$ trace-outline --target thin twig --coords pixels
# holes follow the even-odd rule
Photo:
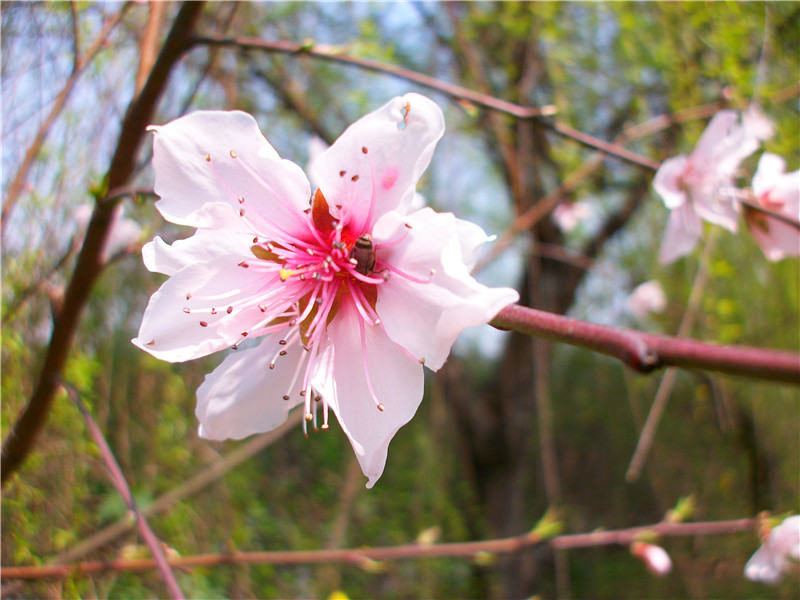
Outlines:
[[[283,425],[274,430],[256,437],[239,446],[222,458],[162,495],[141,510],[143,516],[148,517],[165,511],[178,502],[197,493],[216,481],[227,473],[282,437],[301,422],[303,415],[302,411],[294,411]],[[112,542],[126,533],[133,527],[128,519],[122,519],[96,532],[90,537],[80,542],[70,549],[60,554],[48,562],[61,563],[74,561]]]
[[[635,153],[617,144],[603,140],[577,130],[565,124],[551,121],[545,117],[556,113],[554,106],[534,107],[525,106],[506,101],[408,69],[366,58],[350,56],[344,53],[342,47],[323,44],[299,44],[282,41],[269,41],[256,38],[242,37],[203,36],[194,39],[197,44],[229,46],[246,50],[257,50],[303,56],[307,56],[354,66],[394,76],[441,92],[453,97],[525,120],[533,120],[560,135],[619,159],[652,170],[657,170],[660,163]]]
[[[548,539],[543,538],[534,531],[514,537],[481,541],[427,545],[411,544],[385,547],[303,551],[243,552],[235,551],[223,554],[205,554],[172,558],[168,561],[171,566],[177,568],[206,567],[226,565],[259,564],[287,565],[341,563],[363,566],[375,561],[452,557],[474,558],[481,555],[512,554],[537,545],[546,545],[553,549],[565,549],[586,548],[613,545],[628,545],[640,539],[656,536],[679,537],[710,535],[724,535],[755,531],[758,525],[754,518],[724,521],[687,523],[660,522],[652,525],[616,530],[556,536]],[[93,561],[71,564],[40,566],[3,566],[0,575],[5,579],[28,579],[61,578],[78,575],[87,575],[111,571],[142,572],[156,568],[153,559],[119,560]]]
[[[146,520],[139,510],[129,486],[119,465],[100,428],[83,402],[80,395],[74,387],[62,381],[61,386],[67,393],[76,405],[86,421],[87,428],[98,447],[104,462],[109,472],[111,481],[122,497],[128,508],[133,514],[143,539],[151,551],[156,567],[160,572],[173,598],[177,600],[184,600],[185,596],[180,588],[163,551],[161,542],[154,533]]]
[[[24,158],[6,195],[0,215],[0,233],[4,233],[12,210],[16,203],[28,172],[36,157],[55,119],[64,107],[68,98],[85,67],[93,60],[96,54],[104,45],[105,41],[127,11],[129,5],[127,2],[114,17],[104,27],[82,60],[78,60],[79,51],[75,39],[75,60],[73,69],[64,87],[56,98],[52,108],[40,127]],[[73,24],[75,24],[75,17],[73,13]]]
[[[642,468],[652,446],[655,434],[677,377],[677,368],[669,367],[665,371],[658,388],[626,473],[626,481],[631,482],[638,480]],[[693,282],[686,309],[678,329],[677,336],[682,338],[688,336],[694,324],[708,280],[711,256],[716,244],[719,228],[713,228],[705,245],[702,258]]]
[[[778,381],[800,385],[800,353],[744,346],[721,345],[693,340],[647,333],[629,329],[592,323],[514,304],[505,308],[489,323],[494,327],[505,330],[513,330],[588,349],[617,358],[636,371],[647,372],[670,365],[693,369],[715,371],[760,379]]]

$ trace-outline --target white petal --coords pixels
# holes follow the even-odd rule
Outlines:
[[[436,144],[445,131],[444,118],[441,110],[431,99],[412,93],[395,98],[377,110],[363,117],[350,126],[333,145],[316,159],[312,167],[312,179],[320,183],[320,187],[331,206],[342,205],[351,215],[357,234],[361,232],[385,213],[392,210],[407,212],[414,198],[415,186],[431,160]]]
[[[787,257],[800,255],[800,231],[795,227],[771,217],[753,212],[748,214],[748,221],[750,233],[764,253],[768,260],[775,262]]]
[[[257,347],[233,352],[207,377],[197,391],[198,402],[195,414],[200,421],[199,435],[204,438],[218,440],[243,438],[250,435],[271,430],[285,422],[289,410],[305,400],[300,394],[302,385],[302,373],[295,379],[295,373],[304,353],[299,343],[286,346],[279,345],[280,336],[274,335],[264,339]],[[275,355],[285,347],[287,354],[278,358],[274,369],[269,369],[269,364]],[[288,395],[290,399],[284,400],[283,395]]]
[[[711,120],[699,139],[691,155],[692,162],[697,164],[706,163],[712,160],[720,145],[724,143],[732,128],[738,120],[738,112],[728,109],[717,112]]]
[[[203,228],[224,229],[270,236],[282,229],[286,231],[299,231],[302,211],[309,206],[310,186],[301,168],[290,161],[281,159],[260,132],[256,122],[249,114],[236,111],[198,111],[175,120],[165,125],[151,128],[155,132],[153,165],[155,172],[155,192],[162,198],[155,204],[165,218],[175,223]]]
[[[251,235],[225,231],[207,230],[199,229],[195,234],[188,238],[176,241],[169,245],[157,236],[142,248],[142,253],[144,264],[150,271],[171,275],[190,265],[205,262],[226,255],[239,255],[243,258],[251,256],[250,248],[253,244]]]
[[[317,377],[313,380],[314,387],[323,394],[350,440],[362,470],[369,479],[366,487],[371,488],[384,471],[389,443],[397,431],[413,417],[421,401],[423,393],[423,367],[390,340],[378,326],[365,325],[365,351],[362,347],[359,323],[360,316],[350,304],[344,304],[328,328],[331,344],[320,361]],[[370,393],[363,365],[365,355],[372,388],[385,409],[380,412]]]
[[[180,362],[200,357],[231,346],[243,339],[242,332],[252,333],[252,329],[264,316],[258,307],[258,300],[269,289],[274,288],[276,275],[264,271],[254,260],[247,269],[236,265],[241,261],[241,256],[223,256],[208,262],[191,265],[178,272],[165,282],[151,298],[142,320],[138,336],[133,343],[157,358],[171,362]],[[244,303],[248,303],[247,308],[238,308]]]
[[[698,216],[707,221],[721,226],[732,232],[736,232],[738,228],[739,204],[730,198],[725,198],[715,194],[711,194],[704,191],[696,194],[693,188],[692,193],[694,208]]]
[[[766,140],[770,138],[774,135],[775,131],[773,122],[766,116],[759,105],[754,102],[743,112],[742,116],[743,124],[749,135],[759,140]]]
[[[683,176],[686,170],[688,163],[687,159],[683,154],[664,161],[658,170],[653,181],[653,186],[656,191],[661,197],[668,209],[674,209],[684,204],[686,200],[685,184],[683,182]]]
[[[779,567],[776,563],[772,554],[767,546],[762,546],[755,552],[745,565],[744,574],[749,579],[766,583],[775,584],[779,580],[781,573]]]
[[[668,220],[659,255],[660,264],[668,264],[689,253],[694,249],[702,234],[702,224],[692,205],[688,203],[671,211]]]
[[[477,226],[464,224],[451,214],[439,214],[430,209],[424,209],[404,218],[396,213],[389,213],[375,230],[388,233],[394,223],[394,233],[387,235],[386,239],[399,236],[405,230],[405,221],[412,226],[403,242],[381,251],[378,243],[378,257],[407,274],[422,280],[430,279],[431,268],[436,271],[430,283],[419,283],[408,279],[397,273],[391,274],[388,281],[379,287],[376,309],[390,338],[420,359],[431,369],[438,370],[444,363],[456,338],[467,327],[486,324],[504,307],[517,301],[519,297],[517,291],[507,288],[490,288],[479,283],[470,275],[464,260],[465,249],[471,263],[475,244],[479,238]]]

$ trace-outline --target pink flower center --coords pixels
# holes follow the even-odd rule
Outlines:
[[[360,206],[349,212],[341,204],[332,212],[321,190],[317,190],[312,197],[310,208],[296,215],[298,227],[291,233],[273,224],[276,231],[271,240],[260,236],[254,238],[251,250],[256,260],[244,260],[237,263],[240,268],[254,269],[264,273],[258,279],[257,288],[240,302],[228,305],[223,312],[235,318],[237,313],[257,307],[262,316],[240,335],[255,337],[283,332],[278,349],[268,366],[274,369],[291,344],[301,344],[307,355],[298,363],[283,398],[288,401],[301,380],[300,394],[305,400],[305,422],[313,422],[316,430],[317,401],[322,400],[323,414],[322,430],[328,429],[328,406],[323,397],[312,398],[310,383],[316,361],[326,344],[327,327],[346,302],[358,312],[363,366],[368,388],[378,410],[385,410],[374,391],[367,366],[366,326],[383,327],[376,308],[379,287],[394,274],[419,283],[430,283],[435,272],[432,268],[428,279],[420,279],[402,271],[382,258],[382,250],[403,242],[408,235],[408,229],[395,239],[377,243],[372,238],[371,226],[375,197],[375,173],[366,146],[361,152],[368,161],[373,187],[369,207]],[[217,308],[206,306],[218,302],[219,298],[195,298],[191,312],[197,312],[197,300],[213,315],[218,314]],[[238,195],[239,216],[248,223],[250,216],[244,209],[244,198]],[[231,157],[240,161],[253,176],[258,177],[234,151],[230,151]],[[214,167],[208,155],[205,160],[213,168],[218,179],[233,193]],[[355,184],[359,176],[354,174],[348,178]],[[209,322],[200,320],[200,326],[208,328]],[[193,296],[188,292],[187,301]]]

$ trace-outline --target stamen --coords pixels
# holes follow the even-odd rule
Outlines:
[[[398,269],[390,264],[379,261],[381,266],[389,271],[398,275],[410,281],[417,283],[425,284],[430,283],[433,279],[436,273],[436,269],[432,268],[430,270],[430,278],[426,280],[415,277]]]
[[[379,411],[383,411],[384,409],[383,405],[379,402],[373,388],[369,372],[367,360],[366,341],[366,336],[364,322],[360,320],[359,323],[362,351],[362,359],[364,374],[369,392]]]

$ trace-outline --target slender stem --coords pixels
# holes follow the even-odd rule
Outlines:
[[[754,518],[724,521],[687,523],[662,522],[652,525],[615,530],[557,536],[547,539],[540,537],[535,531],[514,537],[481,541],[428,545],[413,544],[385,547],[304,551],[234,552],[222,554],[203,554],[168,559],[172,567],[183,568],[249,564],[294,565],[305,564],[345,563],[362,566],[374,561],[451,557],[474,557],[483,554],[512,554],[537,545],[546,545],[553,549],[587,548],[611,545],[628,545],[644,537],[654,536],[677,537],[732,534],[755,531],[758,525]],[[72,564],[41,566],[3,566],[0,573],[4,579],[27,579],[60,578],[77,575],[86,575],[110,571],[143,572],[157,567],[153,559],[119,560],[95,561]]]
[[[74,52],[74,61],[72,71],[66,83],[56,99],[50,112],[44,120],[27,151],[23,160],[6,195],[0,215],[0,232],[4,233],[12,211],[18,200],[20,192],[30,169],[34,162],[55,119],[63,109],[75,85],[85,68],[104,45],[109,35],[117,25],[128,10],[129,5],[127,2],[114,17],[105,25],[95,41],[81,60],[79,49],[79,43],[77,37],[77,19],[73,9]],[[74,9],[74,4],[70,3],[70,8]]]
[[[579,131],[567,125],[550,121],[545,117],[555,113],[555,106],[535,107],[525,106],[506,101],[408,69],[370,59],[350,56],[343,53],[341,47],[322,44],[299,44],[282,41],[269,41],[256,38],[242,37],[203,36],[195,38],[195,43],[213,46],[228,46],[250,50],[258,50],[311,57],[351,65],[401,78],[492,110],[502,112],[523,120],[532,120],[562,136],[622,160],[650,170],[657,170],[661,163],[637,154],[617,144],[600,139]]]
[[[677,377],[677,369],[673,367],[667,367],[657,389],[655,397],[638,441],[626,475],[626,481],[632,482],[637,480],[651,447],[662,415],[670,396]],[[706,242],[702,258],[695,277],[684,314],[678,329],[677,336],[683,338],[688,336],[694,324],[709,277],[709,263],[718,238],[719,228],[713,228]]]
[[[152,553],[156,566],[160,572],[173,598],[177,600],[184,600],[185,596],[180,588],[163,551],[161,542],[154,533],[146,520],[139,510],[129,486],[121,469],[99,426],[81,399],[80,395],[75,388],[63,382],[60,386],[66,391],[84,417],[88,429],[99,449],[104,462],[108,470],[113,484],[123,498],[128,508],[134,515],[142,537]]]
[[[302,411],[295,411],[289,415],[286,422],[278,428],[249,440],[203,470],[198,472],[190,478],[166,492],[140,510],[143,516],[148,517],[165,511],[181,500],[197,493],[222,477],[227,473],[282,437],[289,431],[299,425],[303,417]],[[66,562],[74,561],[112,542],[126,533],[133,527],[130,521],[124,518],[111,524],[52,559],[47,563]]]
[[[615,357],[637,371],[647,372],[670,365],[693,369],[716,371],[759,379],[779,381],[800,385],[800,353],[744,346],[721,345],[694,340],[646,333],[625,328],[618,328],[577,320],[560,315],[517,305],[510,305],[502,310],[489,324],[499,329],[513,330],[588,349]]]

